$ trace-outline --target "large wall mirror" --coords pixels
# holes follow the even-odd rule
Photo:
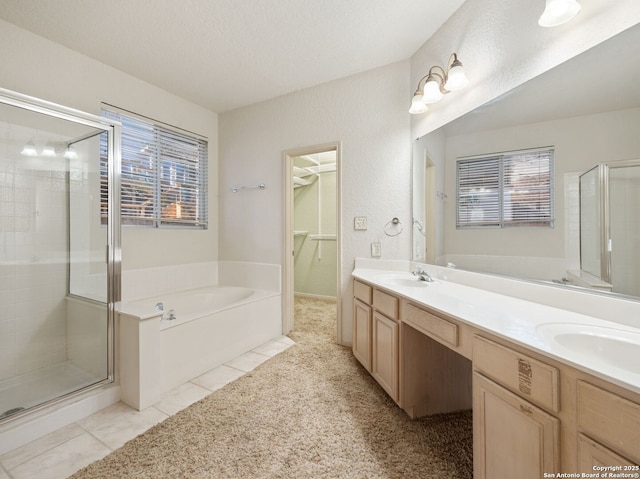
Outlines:
[[[462,269],[499,274],[631,296],[640,297],[640,134],[640,24],[627,30],[433,132],[416,140],[413,146],[413,208],[412,255],[414,260],[443,265],[450,264]],[[552,149],[551,189],[552,199],[552,223],[544,226],[485,225],[469,228],[458,227],[458,161],[492,155],[535,150]],[[500,201],[500,208],[511,201]]]

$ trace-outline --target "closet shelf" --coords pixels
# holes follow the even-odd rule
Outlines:
[[[332,172],[336,172],[336,163],[329,164],[315,165],[304,167],[293,166],[293,175],[294,189],[299,187],[311,185],[322,173]],[[313,178],[306,179],[311,176]]]
[[[337,239],[335,234],[331,235],[332,234],[323,234],[319,235],[309,235],[309,239],[319,241],[336,241],[336,238]]]
[[[312,183],[312,181],[296,176],[293,177],[294,183],[294,187],[301,186],[306,186]]]

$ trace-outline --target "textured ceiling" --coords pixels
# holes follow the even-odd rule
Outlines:
[[[217,112],[221,112],[257,102],[409,58],[465,0],[406,0],[252,0],[0,0],[0,18]]]

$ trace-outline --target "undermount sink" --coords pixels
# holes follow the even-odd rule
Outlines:
[[[391,287],[395,286],[400,287],[425,287],[429,285],[429,282],[423,281],[418,278],[410,273],[389,273],[375,276],[375,280],[380,283]]]
[[[639,374],[637,359],[640,355],[640,332],[626,329],[569,323],[550,323],[536,327],[539,333],[556,345],[583,356],[588,356],[611,366]]]

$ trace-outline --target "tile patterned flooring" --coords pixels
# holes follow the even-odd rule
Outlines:
[[[266,343],[170,391],[161,401],[141,411],[136,410],[120,402],[10,452],[0,456],[0,479],[64,479],[89,464],[104,457],[154,425],[203,398],[212,392],[237,379],[270,358],[285,350],[294,343],[290,338],[283,336]]]

